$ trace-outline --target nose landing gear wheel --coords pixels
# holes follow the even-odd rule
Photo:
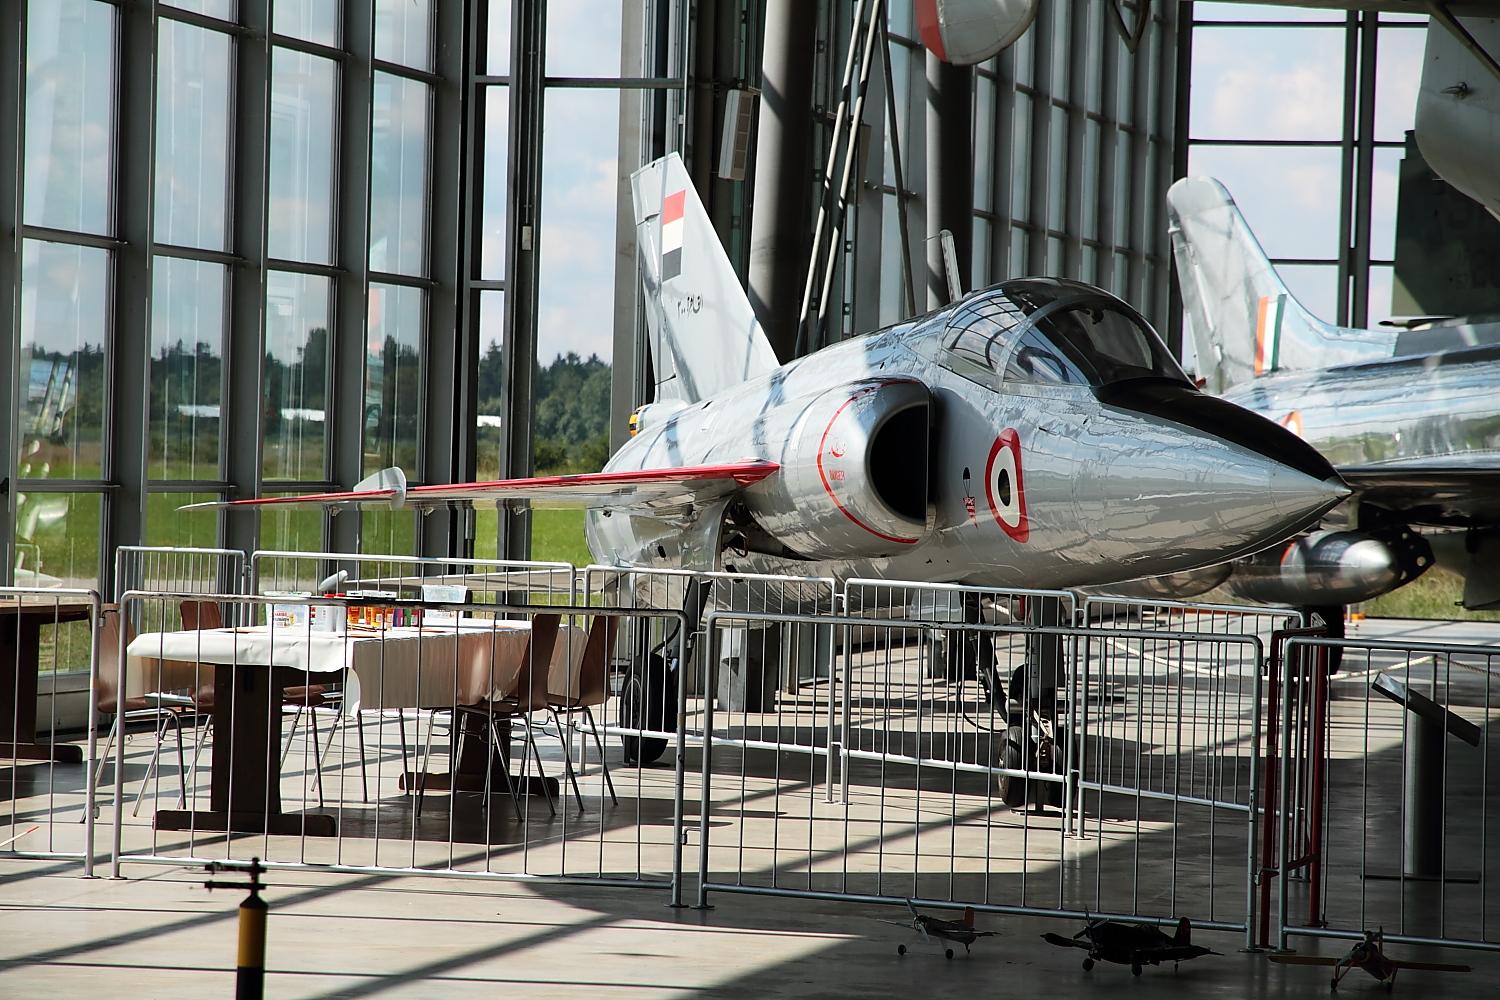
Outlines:
[[[1094,960],[1091,958],[1085,958],[1082,963],[1082,967],[1085,972],[1091,971],[1095,964]]]
[[[945,958],[951,960],[954,956],[954,951],[950,948],[945,950]]]
[[[905,944],[901,944],[896,948],[898,956],[903,956],[907,953],[907,948]]]
[[[662,732],[675,725],[675,718],[668,721],[666,701],[664,694],[668,674],[663,664],[659,669],[654,656],[649,681],[643,679],[638,671],[633,671],[627,676],[621,690],[619,715],[622,728]],[[644,765],[656,762],[665,753],[668,743],[665,738],[624,735],[622,739],[625,761],[629,764]]]

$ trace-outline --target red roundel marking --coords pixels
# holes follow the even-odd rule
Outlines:
[[[1017,432],[1008,427],[1000,433],[991,449],[986,466],[985,484],[987,500],[994,519],[1011,538],[1024,544],[1029,539],[1029,521],[1025,497],[1021,448]]]

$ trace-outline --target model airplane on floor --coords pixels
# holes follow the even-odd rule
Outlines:
[[[1180,919],[1174,935],[1169,936],[1155,925],[1108,920],[1091,920],[1082,931],[1070,938],[1053,933],[1044,934],[1043,939],[1056,946],[1079,948],[1088,951],[1081,968],[1090,971],[1098,960],[1130,966],[1133,975],[1140,976],[1144,965],[1159,965],[1165,962],[1176,963],[1218,953],[1204,947],[1191,944],[1190,921],[1185,917]]]
[[[947,920],[919,912],[909,898],[905,903],[913,916],[910,922],[885,921],[899,926],[909,927],[923,938],[924,942],[942,945],[946,959],[953,959],[955,952],[947,943],[962,944],[967,954],[972,944],[981,937],[996,936],[994,931],[975,930],[975,911],[966,906],[961,920]],[[908,949],[904,943],[897,946],[897,954],[904,956]]]
[[[1354,945],[1346,955],[1336,958],[1331,957],[1278,954],[1269,956],[1272,962],[1291,965],[1314,965],[1334,968],[1330,988],[1336,990],[1344,977],[1353,969],[1361,969],[1389,989],[1393,987],[1398,972],[1402,970],[1465,973],[1472,971],[1469,965],[1417,962],[1391,959],[1384,952],[1382,931],[1370,932],[1366,931],[1362,940]]]
[[[1437,324],[1421,329],[1361,330],[1324,324],[1299,304],[1281,281],[1226,190],[1213,179],[1189,178],[1174,183],[1167,196],[1171,240],[1200,371],[1224,399],[1283,425],[1324,454],[1356,493],[1327,527],[1235,564],[1160,582],[1161,593],[1192,596],[1222,582],[1244,599],[1308,606],[1342,605],[1370,599],[1413,580],[1439,560],[1466,575],[1465,606],[1479,608],[1500,603],[1500,384],[1500,344],[1476,342],[1476,329],[1462,324]]]

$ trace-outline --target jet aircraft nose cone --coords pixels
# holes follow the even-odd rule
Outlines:
[[[1125,418],[1113,430],[1130,443],[1107,462],[1087,463],[1075,485],[1076,513],[1096,549],[1134,576],[1162,575],[1214,564],[1254,553],[1310,528],[1351,493],[1330,469],[1327,477],[1310,474],[1274,458],[1194,428]]]
[[[1296,518],[1311,511],[1326,512],[1351,495],[1351,490],[1336,474],[1325,478],[1319,478],[1285,464],[1273,458],[1265,457],[1268,480],[1268,491],[1277,511],[1290,518]]]

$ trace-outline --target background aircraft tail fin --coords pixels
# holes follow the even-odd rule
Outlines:
[[[779,364],[678,154],[672,153],[641,168],[631,177],[638,259],[647,302],[649,337],[659,399],[679,399],[692,403],[773,369]]]
[[[1191,942],[1191,926],[1188,917],[1182,917],[1179,921],[1174,938],[1174,943],[1178,945],[1189,945]]]
[[[1275,370],[1319,368],[1392,356],[1398,333],[1341,328],[1321,321],[1298,302],[1280,278],[1225,187],[1215,179],[1202,177],[1177,180],[1167,194],[1170,236],[1199,373],[1207,378],[1209,389],[1217,392]]]

